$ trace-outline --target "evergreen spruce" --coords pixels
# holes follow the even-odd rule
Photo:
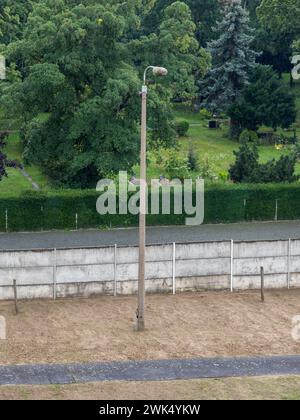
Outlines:
[[[223,15],[223,20],[219,22],[215,30],[218,34],[219,38],[209,43],[208,47],[212,57],[212,68],[203,82],[201,96],[205,98],[204,103],[205,108],[217,114],[224,112],[231,106],[240,95],[241,92],[248,82],[249,71],[254,67],[256,59],[258,55],[251,47],[254,38],[250,26],[250,20],[248,11],[242,5],[241,0],[225,0],[222,13]]]

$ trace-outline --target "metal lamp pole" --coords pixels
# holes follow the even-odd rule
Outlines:
[[[147,191],[146,168],[146,156],[147,148],[146,144],[147,138],[147,96],[148,90],[146,82],[147,71],[151,69],[154,75],[164,76],[168,73],[165,68],[150,66],[145,69],[141,94],[142,103],[141,122],[141,150],[140,173],[140,203],[139,226],[139,260],[138,297],[137,320],[137,331],[144,331],[145,327],[145,262],[146,240],[146,224],[147,202]]]

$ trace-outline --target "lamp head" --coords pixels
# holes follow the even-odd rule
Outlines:
[[[152,68],[153,75],[156,76],[167,76],[168,72],[168,70],[166,68],[162,67],[156,67],[156,66]]]

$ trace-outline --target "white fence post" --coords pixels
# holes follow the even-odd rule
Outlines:
[[[117,294],[117,244],[115,244],[114,251],[114,295],[116,298]]]
[[[233,270],[234,252],[234,242],[235,241],[231,240],[231,244],[230,261],[230,289],[232,294],[234,288],[233,279]]]
[[[288,253],[287,270],[288,268],[287,277],[287,285],[288,289],[290,289],[291,273],[290,265],[291,259],[291,239],[289,239],[288,242]]]
[[[76,231],[78,230],[78,213],[76,213],[75,217]]]
[[[177,294],[176,293],[176,244],[174,241],[172,249],[173,250],[172,255],[172,269],[173,287],[173,295]]]
[[[8,211],[6,208],[5,213],[5,220],[6,232],[8,232]]]
[[[57,296],[57,252],[56,247],[53,251],[53,299],[56,300]]]

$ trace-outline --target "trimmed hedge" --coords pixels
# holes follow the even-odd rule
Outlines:
[[[39,192],[29,192],[23,195],[0,197],[0,232],[6,232],[6,209],[8,218],[8,231],[35,231],[59,229],[67,230],[76,229],[76,212],[78,216],[78,228],[130,227],[138,225],[138,216],[130,215],[109,215],[101,216],[96,211],[96,201],[100,194],[93,190],[61,190],[63,191]],[[275,219],[277,202],[277,220],[287,220],[300,219],[300,183],[295,184],[255,185],[233,185],[207,186],[205,193],[205,223],[231,223],[245,221],[269,221]],[[172,215],[147,215],[147,225],[184,225],[186,215]]]

